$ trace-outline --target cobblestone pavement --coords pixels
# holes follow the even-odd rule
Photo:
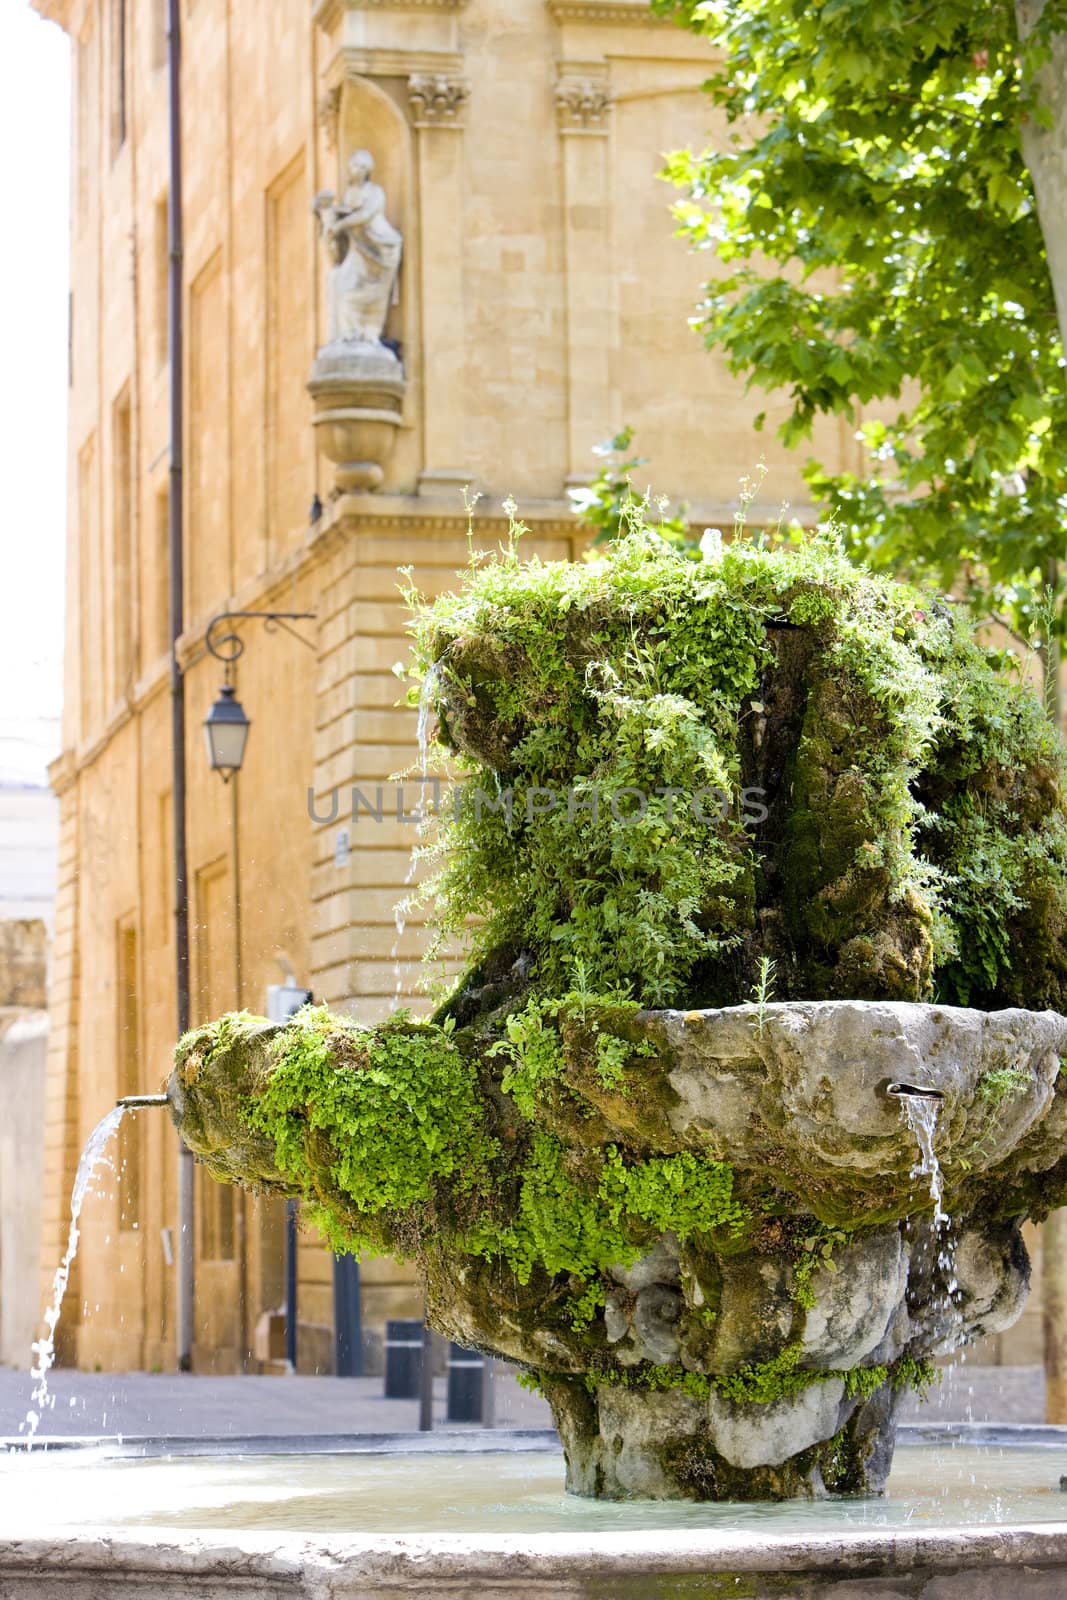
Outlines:
[[[418,1402],[383,1399],[383,1378],[277,1377],[82,1373],[57,1369],[49,1380],[56,1404],[42,1414],[41,1436],[172,1436],[195,1437],[324,1435],[415,1431],[418,1426]],[[1040,1367],[970,1367],[965,1364],[947,1370],[924,1404],[909,1400],[902,1420],[928,1423],[962,1421],[1020,1423],[1043,1422],[1043,1373]],[[546,1403],[519,1388],[510,1373],[504,1372],[496,1379],[496,1426],[501,1427],[547,1427],[552,1423]],[[17,1436],[31,1402],[31,1381],[27,1372],[0,1368],[0,1436]],[[435,1426],[446,1426],[445,1379],[438,1378],[435,1387]]]

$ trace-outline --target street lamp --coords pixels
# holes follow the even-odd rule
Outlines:
[[[251,722],[238,698],[232,681],[233,667],[246,647],[242,638],[234,631],[216,635],[217,630],[222,624],[235,619],[248,618],[262,620],[269,631],[281,626],[308,647],[313,648],[310,642],[287,625],[290,621],[313,619],[316,613],[288,613],[257,611],[221,612],[211,620],[206,631],[205,644],[209,653],[224,664],[224,679],[219,695],[203,725],[210,766],[212,770],[219,772],[226,783],[241,767]]]
[[[225,783],[241,767],[247,738],[251,723],[236,695],[232,683],[223,683],[219,695],[203,725],[211,769],[219,772]]]

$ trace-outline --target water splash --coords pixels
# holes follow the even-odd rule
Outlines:
[[[901,1096],[900,1103],[903,1117],[918,1143],[919,1158],[911,1173],[912,1178],[927,1177],[934,1206],[933,1222],[937,1244],[937,1265],[939,1280],[944,1286],[941,1295],[935,1300],[933,1309],[943,1315],[949,1324],[960,1321],[958,1309],[960,1294],[955,1262],[955,1243],[951,1230],[951,1218],[944,1207],[944,1177],[936,1151],[935,1140],[941,1101],[917,1096]],[[958,1348],[962,1338],[962,1330],[958,1325],[956,1332],[947,1332],[941,1344],[942,1354]]]
[[[423,680],[420,691],[416,732],[419,754],[419,763],[423,784],[423,798],[428,775],[429,723],[433,708],[435,692],[439,682],[440,675],[438,667],[435,663],[428,670]]]
[[[31,1450],[44,1410],[54,1405],[54,1398],[48,1390],[48,1375],[55,1361],[55,1335],[72,1266],[77,1253],[80,1235],[79,1223],[84,1200],[90,1189],[90,1183],[98,1166],[106,1165],[114,1171],[113,1163],[105,1151],[121,1122],[127,1107],[119,1104],[107,1112],[90,1134],[80,1158],[71,1195],[71,1217],[66,1251],[54,1276],[51,1302],[44,1314],[46,1334],[32,1345],[35,1360],[30,1375],[34,1382],[30,1407],[19,1431],[26,1433],[26,1448]]]

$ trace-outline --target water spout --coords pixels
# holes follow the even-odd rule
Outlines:
[[[116,1102],[116,1108],[133,1109],[151,1106],[168,1106],[172,1103],[168,1093],[156,1094],[132,1095],[120,1098]]]
[[[889,1084],[886,1089],[887,1095],[904,1099],[925,1100],[938,1102],[944,1099],[944,1091],[931,1086],[923,1085],[915,1085],[903,1082],[895,1082]]]

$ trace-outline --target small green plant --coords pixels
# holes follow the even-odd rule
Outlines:
[[[643,519],[652,502],[650,493],[641,498],[633,489],[633,474],[646,464],[646,458],[632,453],[633,429],[628,426],[593,448],[593,453],[602,460],[602,465],[589,485],[567,491],[573,512],[587,526],[595,530],[594,545],[600,545],[621,537],[632,528],[637,514]],[[661,538],[695,559],[699,559],[699,545],[690,537],[685,505],[673,512],[665,498],[655,501],[659,516],[654,528]]]
[[[895,1386],[911,1388],[921,1401],[925,1401],[931,1386],[940,1381],[941,1371],[931,1360],[904,1355],[894,1364],[891,1375]]]
[[[1015,1063],[987,1070],[979,1080],[976,1089],[976,1098],[988,1106],[995,1107],[1025,1092],[1032,1086],[1033,1080],[1030,1070],[1022,1064]]]
[[[813,1309],[816,1300],[812,1279],[816,1271],[821,1269],[832,1275],[838,1271],[837,1265],[832,1258],[833,1250],[842,1248],[850,1242],[851,1235],[846,1231],[820,1226],[803,1240],[801,1252],[793,1263],[793,1285],[792,1299],[805,1310]]]
[[[753,990],[752,1001],[756,1008],[757,1033],[762,1037],[764,1031],[766,1016],[766,1009],[774,994],[775,961],[771,958],[763,954],[759,959],[757,967],[757,978]]]

